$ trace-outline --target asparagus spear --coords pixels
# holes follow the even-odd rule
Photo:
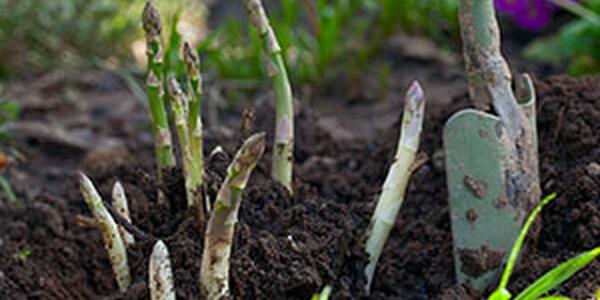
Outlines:
[[[258,133],[248,138],[237,152],[227,170],[227,175],[217,195],[214,209],[210,217],[206,230],[201,267],[200,280],[203,291],[208,300],[219,299],[226,299],[229,295],[229,260],[231,252],[234,231],[243,191],[252,172],[264,151],[265,143],[265,133]]]
[[[112,197],[112,204],[117,213],[126,220],[131,223],[131,220],[128,207],[128,202],[123,186],[118,180],[113,186]],[[118,229],[122,238],[127,246],[128,247],[134,244],[135,240],[132,234],[126,230],[122,225],[118,225]]]
[[[365,270],[367,277],[367,284],[366,289],[369,291],[377,263],[404,199],[405,192],[413,169],[412,166],[415,160],[419,145],[423,119],[425,102],[425,98],[419,83],[415,81],[410,87],[406,96],[405,105],[400,138],[394,159],[386,177],[376,208],[367,231],[367,237],[366,250],[369,255],[369,262]]]
[[[201,108],[201,98],[203,93],[202,88],[202,79],[200,69],[200,60],[198,56],[191,47],[189,43],[185,42],[183,49],[183,57],[186,67],[190,90],[190,96],[188,117],[189,139],[192,168],[191,175],[191,184],[198,195],[198,200],[202,199],[199,193],[204,181],[204,170],[203,147],[203,125],[200,112]],[[210,202],[206,201],[205,206],[206,212],[210,211]],[[200,206],[200,202],[197,204]]]
[[[149,264],[149,283],[151,300],[175,300],[176,298],[174,287],[172,270],[167,247],[160,239],[153,248]]]
[[[100,196],[90,179],[85,174],[80,173],[79,177],[80,189],[86,203],[92,212],[99,225],[105,245],[116,279],[120,291],[125,292],[128,288],[131,282],[131,278],[127,258],[127,254],[125,244],[119,232],[118,226],[104,205]]]
[[[282,51],[267,17],[262,4],[260,0],[242,0],[252,23],[256,28],[263,42],[264,50],[267,54],[269,59],[266,63],[268,72],[273,82],[275,92],[276,108],[276,119],[275,138],[272,163],[272,178],[282,184],[291,192],[293,161],[294,129],[293,96],[282,54]]]
[[[184,173],[187,200],[189,208],[201,203],[196,200],[200,194],[199,191],[199,187],[195,185],[195,181],[198,178],[200,170],[196,168],[191,152],[190,145],[188,122],[188,98],[182,91],[179,84],[176,79],[172,78],[169,81],[169,98],[171,101],[172,112],[182,154],[183,169]],[[201,216],[202,222],[205,216]]]
[[[157,158],[158,174],[160,180],[167,171],[176,166],[176,161],[173,152],[172,140],[164,101],[164,91],[162,86],[163,62],[163,53],[161,41],[161,34],[162,26],[160,16],[152,1],[148,0],[144,8],[143,15],[143,27],[146,34],[147,47],[148,69],[146,82],[147,88],[148,100],[153,132],[155,139],[155,149]]]

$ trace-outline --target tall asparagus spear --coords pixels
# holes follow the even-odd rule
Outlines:
[[[199,204],[200,186],[197,185],[197,181],[201,170],[198,169],[191,152],[188,122],[188,98],[182,91],[179,84],[176,79],[172,78],[169,81],[169,98],[171,101],[171,106],[175,125],[177,132],[181,150],[185,182],[187,202],[189,207],[194,207]],[[205,220],[202,214],[201,217],[201,221]]]
[[[252,172],[264,152],[265,144],[265,133],[258,133],[248,138],[237,152],[227,170],[227,175],[217,195],[215,206],[208,223],[206,231],[201,266],[200,280],[203,291],[208,300],[223,299],[229,298],[229,275],[230,257],[235,226],[237,219],[243,191]]]
[[[148,66],[148,72],[146,81],[149,107],[153,132],[155,140],[155,149],[157,158],[158,174],[160,180],[167,171],[176,166],[176,161],[173,152],[172,140],[164,101],[164,91],[162,86],[163,62],[163,52],[161,40],[161,34],[162,26],[160,16],[152,1],[148,0],[144,8],[143,15],[143,27],[146,34]]]
[[[122,238],[117,225],[112,217],[104,205],[100,196],[90,179],[85,174],[80,173],[79,177],[80,189],[86,203],[92,212],[99,225],[105,245],[116,279],[120,291],[125,292],[128,288],[131,282],[130,270],[129,269],[126,249],[125,244]]]
[[[175,300],[176,298],[174,287],[172,270],[168,250],[163,241],[159,240],[153,248],[149,264],[149,283],[151,300]]]
[[[269,75],[273,82],[276,100],[276,118],[275,139],[273,156],[272,175],[273,179],[281,183],[291,192],[293,162],[294,128],[293,96],[289,81],[287,72],[283,58],[282,51],[267,17],[263,6],[260,0],[241,0],[244,4],[251,21],[256,28],[263,42],[264,50],[268,54],[267,68]]]
[[[190,90],[190,96],[188,116],[188,120],[190,153],[192,160],[191,183],[197,196],[197,200],[201,200],[200,190],[204,181],[203,140],[203,125],[201,117],[201,98],[203,93],[202,88],[202,79],[200,69],[200,60],[198,56],[192,48],[189,43],[185,42],[183,49],[183,59],[185,63]],[[205,207],[206,212],[210,211],[210,203],[206,200]],[[196,204],[201,206],[200,201]]]
[[[418,150],[422,128],[422,123],[424,115],[425,98],[419,83],[415,81],[410,87],[406,96],[405,105],[400,138],[394,159],[386,177],[376,208],[367,231],[367,237],[366,250],[369,255],[369,262],[365,270],[367,277],[367,284],[366,289],[369,291],[377,263],[397,216],[404,199],[405,192],[413,169],[412,167]]]
[[[118,181],[113,185],[112,198],[112,204],[117,213],[126,220],[131,223],[130,213],[129,215],[128,201],[126,196],[125,191],[121,183]],[[118,225],[119,232],[127,247],[132,246],[135,242],[133,235],[122,226]]]

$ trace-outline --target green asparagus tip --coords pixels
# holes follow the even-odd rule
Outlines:
[[[253,135],[246,140],[240,149],[238,158],[238,162],[243,165],[247,165],[255,163],[258,159],[263,154],[265,147],[266,140],[266,136],[264,132],[262,133],[258,133]]]
[[[183,94],[181,87],[178,81],[174,78],[170,78],[169,80],[168,89],[168,94],[171,99],[176,99],[180,98]]]
[[[257,30],[260,36],[264,36],[265,46],[266,52],[270,54],[277,53],[281,52],[281,48],[275,36],[264,8],[261,0],[243,0],[244,5],[250,20]]]
[[[199,58],[196,53],[188,42],[186,41],[183,46],[183,58],[187,68],[188,74],[197,74],[199,70],[200,61]]]
[[[144,30],[150,39],[151,36],[152,38],[160,36],[162,29],[162,24],[159,12],[152,2],[151,0],[148,0],[144,8],[142,17]]]

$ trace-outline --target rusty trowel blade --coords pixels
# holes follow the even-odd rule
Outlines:
[[[446,124],[444,131],[445,156],[453,238],[456,275],[459,284],[465,283],[476,289],[482,291],[499,277],[502,264],[518,233],[526,212],[516,209],[517,206],[508,200],[507,194],[510,193],[507,172],[515,162],[510,153],[511,146],[504,128],[497,117],[477,110],[467,109],[458,112],[451,117]]]

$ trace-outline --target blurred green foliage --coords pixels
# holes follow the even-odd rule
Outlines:
[[[591,18],[578,18],[562,26],[555,35],[537,40],[528,46],[524,52],[525,57],[535,62],[544,62],[559,66],[564,65],[566,62],[570,74],[576,76],[588,74],[600,73],[600,0],[588,0],[581,3],[582,7],[586,8]]]
[[[94,57],[105,57],[121,55],[127,53],[128,48],[122,45],[130,40],[134,31],[134,21],[125,12],[133,5],[128,1],[90,0],[0,0],[0,56],[4,58],[0,64],[0,74],[23,72],[31,73],[48,70],[63,66],[78,66],[89,64]]]
[[[140,16],[145,1],[115,0],[0,0],[0,73],[0,77],[40,73],[58,69],[76,71],[98,64],[99,60],[110,60],[114,62],[131,62],[131,42],[141,36]],[[161,0],[156,2],[169,21],[174,14],[175,9],[192,0]]]
[[[281,0],[268,7],[268,13],[273,27],[283,49],[286,62],[293,82],[299,83],[338,80],[341,73],[351,77],[361,76],[369,60],[383,44],[386,38],[399,31],[426,35],[450,48],[456,48],[458,37],[457,0],[432,0],[428,1],[406,0]],[[259,79],[265,76],[267,71],[263,69],[260,40],[255,31],[243,21],[230,17],[219,25],[198,48],[205,58],[207,67],[216,69],[219,76],[242,80]]]
[[[408,33],[426,35],[443,46],[456,49],[457,42],[459,41],[458,0],[429,0],[425,1],[419,0],[370,0],[375,6],[379,13],[377,20],[377,25],[384,35],[389,35],[400,29]]]
[[[4,91],[4,87],[0,82],[0,140],[5,139],[8,135],[5,129],[6,124],[16,120],[18,117],[20,112],[20,108],[18,102],[11,100],[7,99],[2,95]]]
[[[329,1],[319,0],[315,1],[316,9],[312,15],[307,16],[304,1],[290,0],[280,0],[278,9],[269,9],[268,13],[272,25],[283,50],[285,59],[293,81],[312,81],[320,79],[327,69],[330,74],[334,74],[332,63],[345,56],[350,50],[348,44],[358,38],[356,24],[356,20],[363,20],[359,17],[353,18],[360,7],[360,0],[345,0]],[[251,79],[259,79],[265,76],[267,71],[263,69],[261,40],[252,26],[247,26],[245,20],[241,21],[233,17],[229,17],[215,29],[207,39],[200,45],[199,50],[206,58],[206,63],[210,68],[215,68],[218,74],[223,77],[246,80]],[[312,18],[313,28],[308,24],[306,18]]]

